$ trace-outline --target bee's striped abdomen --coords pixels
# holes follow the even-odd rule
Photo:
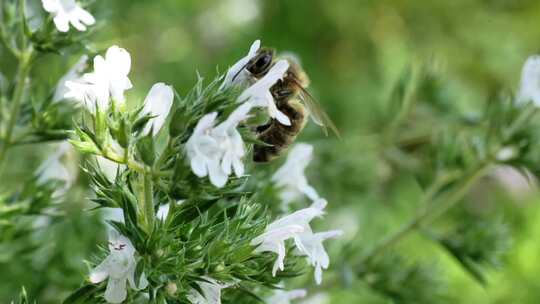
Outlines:
[[[264,130],[259,134],[258,139],[272,146],[255,145],[254,148],[253,160],[256,162],[267,162],[280,155],[282,151],[286,150],[290,144],[294,141],[297,136],[302,130],[306,122],[306,112],[305,107],[295,98],[294,98],[276,103],[279,110],[289,117],[291,124],[290,126],[283,125],[276,120],[272,119],[267,127],[263,127]]]

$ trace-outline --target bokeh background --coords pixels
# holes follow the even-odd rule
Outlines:
[[[332,303],[392,303],[361,281],[347,279],[349,265],[343,252],[346,244],[353,243],[358,250],[366,249],[411,218],[417,208],[421,188],[409,171],[388,167],[381,159],[380,150],[373,148],[378,129],[383,127],[380,118],[393,85],[405,69],[412,64],[426,63],[434,66],[444,81],[444,98],[463,111],[478,112],[488,96],[497,91],[515,91],[518,85],[521,67],[527,57],[540,51],[540,2],[533,0],[464,0],[442,1],[347,0],[339,1],[315,0],[227,0],[215,1],[193,0],[109,0],[95,2],[91,8],[100,23],[93,40],[96,50],[116,44],[129,50],[133,62],[130,76],[135,86],[127,95],[130,100],[141,101],[153,83],[160,81],[172,84],[180,94],[186,93],[196,81],[196,72],[210,79],[241,57],[255,39],[261,39],[264,45],[295,53],[300,59],[312,82],[310,90],[319,100],[341,131],[342,139],[324,136],[317,127],[310,124],[299,140],[315,144],[315,160],[308,170],[308,174],[318,190],[330,202],[326,221],[319,221],[321,227],[343,228],[347,233],[344,238],[329,243],[332,260],[323,287],[311,287],[310,292]],[[438,281],[443,281],[440,300],[455,303],[540,303],[540,212],[538,196],[533,186],[521,185],[511,189],[492,177],[475,186],[454,216],[479,221],[486,218],[503,221],[513,237],[498,269],[487,269],[487,284],[481,285],[447,253],[420,233],[416,233],[392,249],[409,262],[429,261],[429,272]],[[0,257],[0,303],[6,303],[17,295],[20,286],[25,285],[30,295],[41,303],[56,303],[81,283],[88,271],[83,261],[96,252],[96,245],[105,241],[105,234],[95,213],[85,211],[88,206],[85,177],[80,175],[79,184],[64,207],[70,216],[52,226],[37,241],[45,243],[41,260],[36,261],[21,255],[15,260]],[[14,180],[45,157],[27,147],[27,163],[9,168]],[[47,78],[52,85],[69,61],[52,55],[42,68],[57,76]],[[297,285],[312,284],[310,275],[306,280],[298,279]],[[89,226],[95,227],[95,233],[90,233]],[[402,265],[396,263],[396,274]]]

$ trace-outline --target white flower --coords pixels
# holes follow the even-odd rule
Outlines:
[[[295,244],[300,254],[306,256],[310,262],[315,268],[315,279],[318,285],[322,280],[322,269],[326,269],[329,265],[329,258],[322,244],[323,241],[330,238],[334,238],[342,234],[342,231],[337,230],[317,233],[314,234],[309,224],[311,220],[324,214],[323,210],[327,203],[324,199],[317,199],[310,207],[297,211],[278,220],[268,225],[264,233],[251,241],[251,245],[259,245],[255,251],[260,252],[268,251],[277,253],[278,257],[274,265],[273,274],[275,276],[277,269],[284,270],[285,247],[284,241],[290,238],[294,238]]]
[[[143,131],[144,134],[148,134],[153,129],[153,137],[159,132],[165,121],[171,109],[174,97],[174,93],[172,87],[164,84],[165,83],[157,83],[152,86],[145,100],[141,115],[149,115],[155,117],[150,120]]]
[[[311,145],[303,143],[298,143],[291,149],[285,162],[276,172],[272,177],[272,181],[279,187],[282,189],[280,195],[283,202],[287,205],[291,202],[305,195],[312,200],[316,200],[319,196],[317,192],[308,182],[304,172],[312,159],[313,149]]]
[[[221,168],[226,175],[230,175],[233,170],[237,177],[244,175],[244,166],[241,160],[245,155],[246,153],[243,140],[240,134],[236,128],[240,122],[246,119],[251,108],[251,105],[247,104],[243,104],[230,114],[230,115],[227,119],[212,130],[212,135],[216,138],[223,153],[221,161]]]
[[[105,294],[105,300],[109,303],[121,303],[126,299],[127,293],[126,280],[132,289],[139,290],[146,288],[148,282],[143,272],[137,285],[135,282],[135,272],[136,268],[135,253],[135,249],[128,238],[119,234],[113,230],[109,240],[109,247],[110,253],[104,261],[91,271],[89,278],[90,282],[95,283],[99,283],[108,278]]]
[[[42,5],[45,11],[49,12],[54,18],[53,20],[58,31],[63,32],[67,32],[70,24],[78,30],[81,31],[86,31],[86,26],[95,24],[94,17],[73,0],[42,0]]]
[[[66,82],[75,80],[81,76],[79,75],[83,72],[87,65],[88,56],[83,54],[76,64],[72,66],[68,72],[58,81],[53,98],[53,103],[64,99],[64,95],[68,92],[68,88],[66,86]]]
[[[258,246],[254,252],[264,252],[268,251],[276,253],[278,256],[274,265],[272,273],[274,277],[278,269],[283,271],[284,267],[285,251],[285,241],[291,238],[295,238],[301,234],[312,219],[323,214],[322,209],[309,207],[295,212],[279,219],[270,224],[266,227],[265,232],[251,241],[251,245]]]
[[[315,269],[315,280],[318,285],[322,282],[322,269],[327,269],[329,265],[329,257],[322,243],[324,241],[331,238],[335,238],[340,236],[344,233],[340,230],[336,230],[314,233],[308,223],[304,223],[304,231],[295,237],[295,244],[300,253],[307,256],[308,260]],[[322,199],[317,199],[310,208],[318,209],[322,213],[327,204],[326,200]]]
[[[74,181],[75,177],[69,171],[63,163],[62,164],[61,158],[68,153],[71,149],[71,145],[67,142],[62,142],[59,146],[57,150],[43,162],[36,172],[38,177],[37,180],[38,183],[42,184],[52,180],[62,181],[64,186],[53,193],[53,197],[57,197],[63,195],[70,188]]]
[[[536,106],[540,106],[540,55],[533,55],[528,58],[525,63],[522,69],[521,82],[520,87],[517,98],[518,102],[525,102],[532,101]]]
[[[296,299],[303,298],[307,295],[307,293],[305,289],[295,289],[297,290],[292,290],[288,291],[284,290],[276,290],[273,295],[266,300],[267,303],[278,304],[290,304],[292,300]]]
[[[220,160],[222,156],[222,152],[217,141],[211,134],[212,129],[215,123],[217,113],[213,112],[202,117],[196,126],[193,133],[186,143],[186,150],[193,173],[199,177],[209,176],[211,183],[217,187],[221,187],[227,182],[227,176],[221,169],[220,164]]]
[[[192,289],[187,296],[188,300],[193,304],[221,304],[221,289],[227,288],[231,286],[231,284],[224,284],[217,281],[209,277],[203,277],[204,281],[197,282],[203,293],[204,294],[200,294],[196,289]]]
[[[192,135],[186,143],[186,150],[192,170],[199,177],[209,176],[211,183],[217,187],[223,187],[226,183],[230,174],[234,171],[236,176],[242,176],[244,173],[244,166],[241,160],[245,154],[245,149],[243,140],[236,128],[239,122],[245,119],[251,107],[250,105],[243,105],[238,108],[223,122],[214,128],[214,126],[217,115],[215,112],[206,115],[200,119]]]
[[[166,220],[170,210],[170,203],[166,203],[168,204],[160,205],[156,214],[156,218],[160,219],[160,220],[164,221]]]
[[[305,231],[295,238],[296,245],[300,252],[306,255],[311,265],[316,269],[314,274],[316,283],[321,285],[322,279],[322,270],[328,268],[329,264],[329,257],[322,243],[328,239],[339,237],[344,233],[340,230],[336,230],[314,233],[310,229],[303,230]]]
[[[278,110],[272,95],[270,89],[278,80],[283,78],[289,67],[289,63],[285,60],[279,60],[269,71],[265,76],[260,79],[251,86],[242,92],[238,99],[239,102],[246,102],[255,107],[262,107],[266,108],[270,117],[278,120],[281,124],[289,126],[291,125],[290,119],[285,114]]]
[[[86,73],[79,80],[73,81],[67,81],[66,84],[68,91],[64,96],[66,98],[72,98],[81,102],[92,112],[94,111],[95,102],[102,109],[109,107],[109,96],[113,101],[121,103],[124,102],[124,91],[132,88],[132,84],[128,77],[131,66],[131,56],[126,50],[113,45],[106,52],[105,58],[100,55],[96,56],[93,61],[94,69],[93,73]]]
[[[234,84],[242,83],[247,77],[248,72],[245,69],[246,65],[257,53],[260,47],[260,40],[256,40],[251,46],[249,51],[247,55],[236,62],[233,66],[229,68],[227,73],[220,87],[220,90],[229,87]]]
[[[124,223],[124,215],[123,210],[122,208],[118,208],[114,207],[116,208],[102,208],[101,211],[101,218],[105,221],[115,221],[117,222]]]

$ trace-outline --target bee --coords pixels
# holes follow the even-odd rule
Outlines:
[[[306,124],[308,117],[311,117],[315,123],[321,126],[326,134],[329,127],[339,137],[339,133],[335,125],[328,116],[322,109],[318,103],[307,90],[310,82],[308,77],[296,59],[290,55],[283,58],[276,58],[274,49],[268,48],[261,48],[253,58],[246,64],[245,68],[255,79],[259,79],[265,76],[274,64],[280,59],[284,59],[288,61],[289,67],[282,79],[279,80],[269,89],[276,103],[276,107],[290,119],[291,123],[289,126],[283,124],[272,118],[268,123],[256,127],[257,138],[267,145],[254,145],[253,160],[256,162],[268,162],[276,158],[290,146],[301,132]]]

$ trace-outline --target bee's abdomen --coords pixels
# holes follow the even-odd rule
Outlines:
[[[259,134],[258,139],[271,146],[255,145],[254,148],[253,160],[256,162],[267,162],[279,156],[295,139],[302,130],[306,122],[306,113],[305,108],[297,99],[293,99],[278,104],[278,109],[288,116],[291,122],[290,126],[283,125],[276,120],[272,120],[268,126]]]

